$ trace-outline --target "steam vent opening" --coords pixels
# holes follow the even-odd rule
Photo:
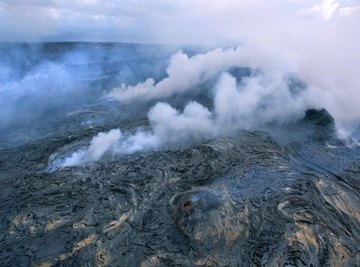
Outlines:
[[[189,209],[190,207],[190,201],[186,201],[183,205],[183,206],[185,209]]]

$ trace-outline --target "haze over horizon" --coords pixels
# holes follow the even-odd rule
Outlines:
[[[148,1],[142,0],[138,1],[122,0],[113,1],[85,0],[67,1],[52,0],[48,1],[38,0],[1,0],[0,5],[0,41],[85,41],[104,42],[108,41],[121,42],[183,44],[237,45],[244,41],[266,41],[270,45],[279,38],[283,40],[292,39],[303,30],[320,31],[333,31],[337,29],[346,27],[349,32],[353,31],[360,14],[360,3],[355,0],[325,0],[321,1],[301,0],[284,1],[286,0],[266,1],[262,0],[248,1],[226,0],[219,2],[177,0],[169,2],[164,0]]]

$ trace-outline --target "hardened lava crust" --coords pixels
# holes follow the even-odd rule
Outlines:
[[[360,149],[337,139],[334,133],[334,121],[325,110],[310,110],[293,128],[295,132],[306,131],[304,135],[297,140],[281,142],[281,136],[276,138],[265,132],[257,131],[243,131],[231,137],[224,137],[169,149],[112,158],[104,158],[93,164],[82,167],[67,167],[50,172],[46,171],[47,160],[52,153],[70,142],[67,135],[55,135],[17,146],[2,147],[0,161],[0,201],[1,205],[0,224],[0,266],[260,266],[360,266]],[[71,141],[84,138],[81,132],[71,137]]]

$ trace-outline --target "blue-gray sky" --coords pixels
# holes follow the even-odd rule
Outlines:
[[[304,30],[305,25],[310,26],[328,23],[334,20],[349,20],[349,17],[359,17],[360,11],[360,0],[223,0],[219,1],[211,0],[48,0],[1,0],[0,5],[0,41],[115,41],[153,43],[225,43],[238,42],[249,36],[257,38],[275,36],[285,34],[295,30]]]

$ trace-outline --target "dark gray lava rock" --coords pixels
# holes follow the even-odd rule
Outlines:
[[[267,134],[260,132],[241,132],[236,136],[218,139],[186,147],[146,154],[139,154],[114,159],[106,158],[92,166],[67,168],[50,173],[39,171],[39,165],[44,166],[48,157],[59,147],[63,147],[67,139],[49,137],[32,144],[1,149],[0,182],[0,262],[2,266],[233,266],[360,266],[360,149],[343,146],[330,147],[316,139],[280,145]],[[333,128],[333,121],[325,111],[307,111],[303,127]]]

